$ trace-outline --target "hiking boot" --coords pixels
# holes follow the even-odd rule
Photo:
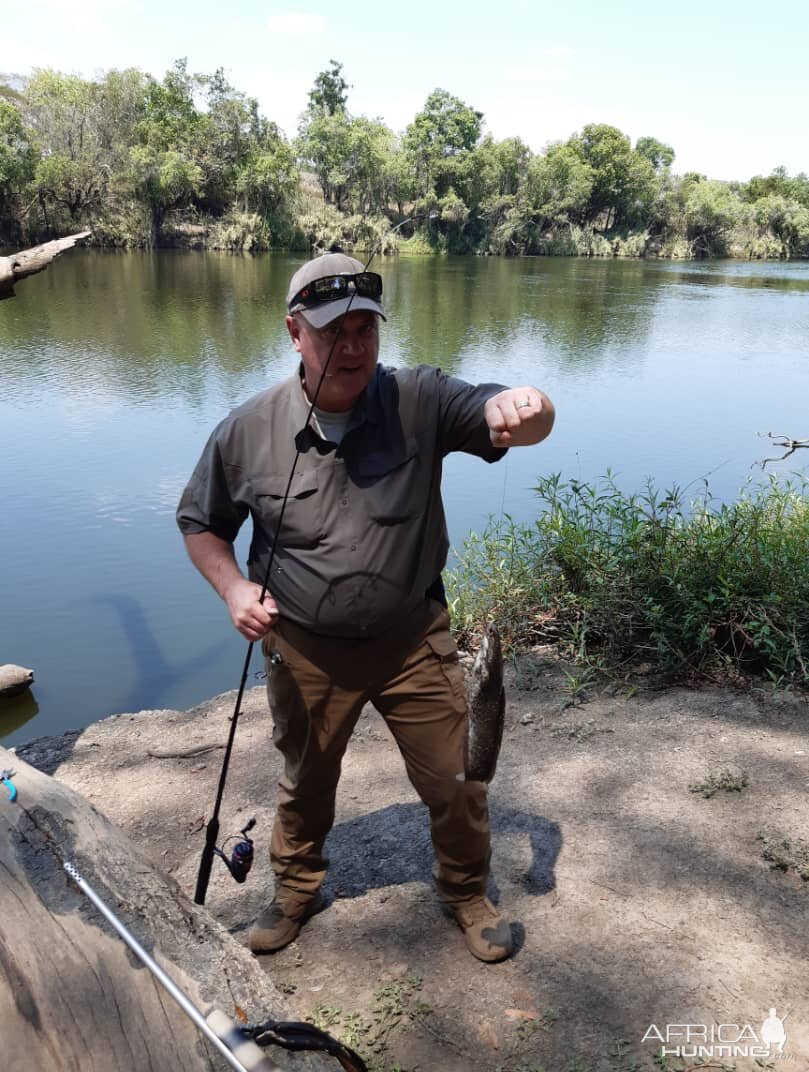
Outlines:
[[[511,955],[513,947],[510,925],[486,897],[479,897],[469,901],[447,905],[449,910],[462,930],[464,939],[468,949],[477,958],[486,962],[496,962],[507,958]]]
[[[249,929],[247,937],[247,946],[254,954],[275,952],[283,948],[295,939],[306,921],[325,906],[325,899],[319,890],[314,896],[300,905],[294,906],[280,902],[276,896],[267,910],[262,913]]]

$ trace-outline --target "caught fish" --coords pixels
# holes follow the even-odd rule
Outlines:
[[[490,782],[494,775],[502,740],[505,710],[505,693],[503,681],[503,662],[501,641],[496,627],[490,623],[484,627],[479,647],[468,682],[468,725],[465,760],[465,777],[467,781],[477,781]]]

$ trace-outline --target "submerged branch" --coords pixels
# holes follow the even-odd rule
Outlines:
[[[805,448],[809,448],[809,439],[795,439],[788,436],[767,432],[769,433],[759,433],[759,436],[768,438],[774,442],[777,446],[786,450],[786,453],[778,457],[764,459],[761,463],[762,470],[768,462],[782,461],[789,457],[798,449]]]

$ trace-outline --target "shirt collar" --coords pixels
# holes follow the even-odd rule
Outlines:
[[[375,425],[382,423],[383,410],[381,380],[382,372],[381,367],[378,363],[371,379],[357,400],[351,412],[350,418],[346,428],[346,433],[366,422]],[[300,389],[295,392],[296,400],[303,407],[302,420],[306,417],[311,403],[305,391],[304,384],[305,369],[302,362],[299,366],[297,376]]]

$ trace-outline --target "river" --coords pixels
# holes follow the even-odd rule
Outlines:
[[[0,707],[0,739],[5,745],[86,725],[108,714],[151,708],[183,708],[238,685],[245,645],[232,629],[219,600],[187,562],[173,518],[176,501],[212,426],[236,403],[293,372],[296,363],[283,326],[283,296],[300,255],[233,256],[208,253],[108,254],[76,250],[18,287],[17,298],[0,303],[0,442],[2,474],[0,661],[32,666],[37,674],[32,694]],[[658,487],[685,486],[696,498],[708,483],[717,499],[731,500],[746,481],[762,479],[761,460],[778,452],[757,433],[809,434],[809,263],[587,261],[580,259],[417,258],[381,259],[388,321],[383,327],[381,360],[392,365],[430,363],[468,379],[539,385],[554,400],[559,417],[551,439],[536,448],[512,451],[498,466],[456,455],[447,461],[443,484],[452,541],[456,545],[494,514],[529,520],[538,509],[532,486],[544,473],[595,481],[610,469],[624,490],[640,490],[650,476]],[[797,471],[804,460],[798,455],[766,472]]]

